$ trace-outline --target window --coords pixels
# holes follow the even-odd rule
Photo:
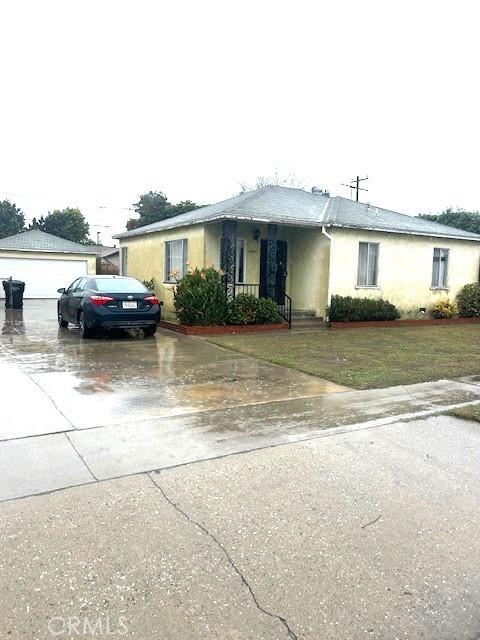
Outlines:
[[[139,281],[133,278],[118,277],[108,278],[103,278],[99,277],[91,281],[96,291],[103,293],[147,293],[148,289]]]
[[[121,275],[126,276],[128,271],[128,251],[127,247],[122,247],[121,250]]]
[[[448,271],[449,249],[439,248],[434,248],[433,258],[432,281],[432,288],[447,288],[448,276]]]
[[[75,288],[75,291],[83,291],[85,288],[88,280],[89,279],[85,277],[80,279]]]
[[[67,292],[68,293],[72,293],[77,287],[81,280],[81,278],[78,278],[68,287]]]
[[[243,283],[246,281],[245,276],[245,260],[246,256],[245,251],[245,239],[237,239],[236,244],[236,262],[235,283]]]
[[[360,242],[359,245],[358,270],[357,277],[357,286],[362,287],[377,286],[378,276],[378,263],[379,243],[374,243]]]
[[[165,242],[165,271],[164,278],[165,282],[175,282],[177,278],[180,278],[184,276],[186,272],[186,263],[188,259],[187,250],[188,252],[188,244],[187,239],[182,239],[180,240],[169,241]]]

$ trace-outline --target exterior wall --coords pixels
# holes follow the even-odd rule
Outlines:
[[[464,284],[479,281],[480,242],[386,233],[350,230],[334,228],[328,231],[334,238],[332,251],[330,289],[331,293],[344,296],[384,298],[395,304],[403,317],[419,317],[419,309],[424,307],[430,309],[441,300],[448,299],[454,301],[459,290]],[[379,242],[378,275],[378,287],[357,287],[357,278],[359,242]],[[431,285],[434,248],[449,248],[448,289],[432,289]]]
[[[10,251],[6,250],[0,250],[0,258],[38,259],[57,260],[80,260],[87,261],[87,268],[88,274],[95,275],[96,273],[96,254],[70,253],[38,252],[32,251],[14,250]]]
[[[203,224],[193,226],[168,230],[155,233],[151,233],[141,236],[120,239],[120,252],[128,248],[127,269],[127,274],[140,280],[149,280],[155,278],[155,291],[164,305],[164,311],[173,312],[173,297],[172,293],[173,285],[164,281],[165,253],[165,241],[188,239],[188,263],[192,268],[205,266],[204,229]]]
[[[290,289],[293,309],[314,310],[316,317],[324,317],[328,294],[328,277],[330,246],[330,241],[322,234],[320,229],[303,229],[298,228],[292,229],[291,252],[291,280]]]

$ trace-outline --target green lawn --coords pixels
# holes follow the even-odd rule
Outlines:
[[[334,330],[277,334],[216,336],[208,339],[213,343],[269,361],[321,377],[356,389],[379,388],[402,384],[409,384],[470,374],[480,374],[480,325],[456,325],[452,326],[429,326],[425,327]]]
[[[449,414],[463,419],[475,421],[480,423],[480,405],[472,405],[464,407],[458,408],[450,411]]]

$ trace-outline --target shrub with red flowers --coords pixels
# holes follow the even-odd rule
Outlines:
[[[189,270],[177,283],[174,289],[174,303],[176,315],[182,324],[206,326],[227,324],[227,301],[224,287],[222,283],[222,273],[213,267]]]

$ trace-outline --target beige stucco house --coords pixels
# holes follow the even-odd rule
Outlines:
[[[332,295],[385,298],[397,306],[403,317],[419,317],[441,299],[454,299],[462,285],[479,280],[480,236],[450,227],[339,197],[331,197],[325,192],[269,186],[156,223],[120,234],[121,272],[142,279],[156,278],[156,290],[167,310],[172,308],[173,273],[182,274],[190,267],[213,265],[224,269],[228,295],[244,291],[275,298],[280,306],[287,298],[293,309],[310,311],[323,318]]]

